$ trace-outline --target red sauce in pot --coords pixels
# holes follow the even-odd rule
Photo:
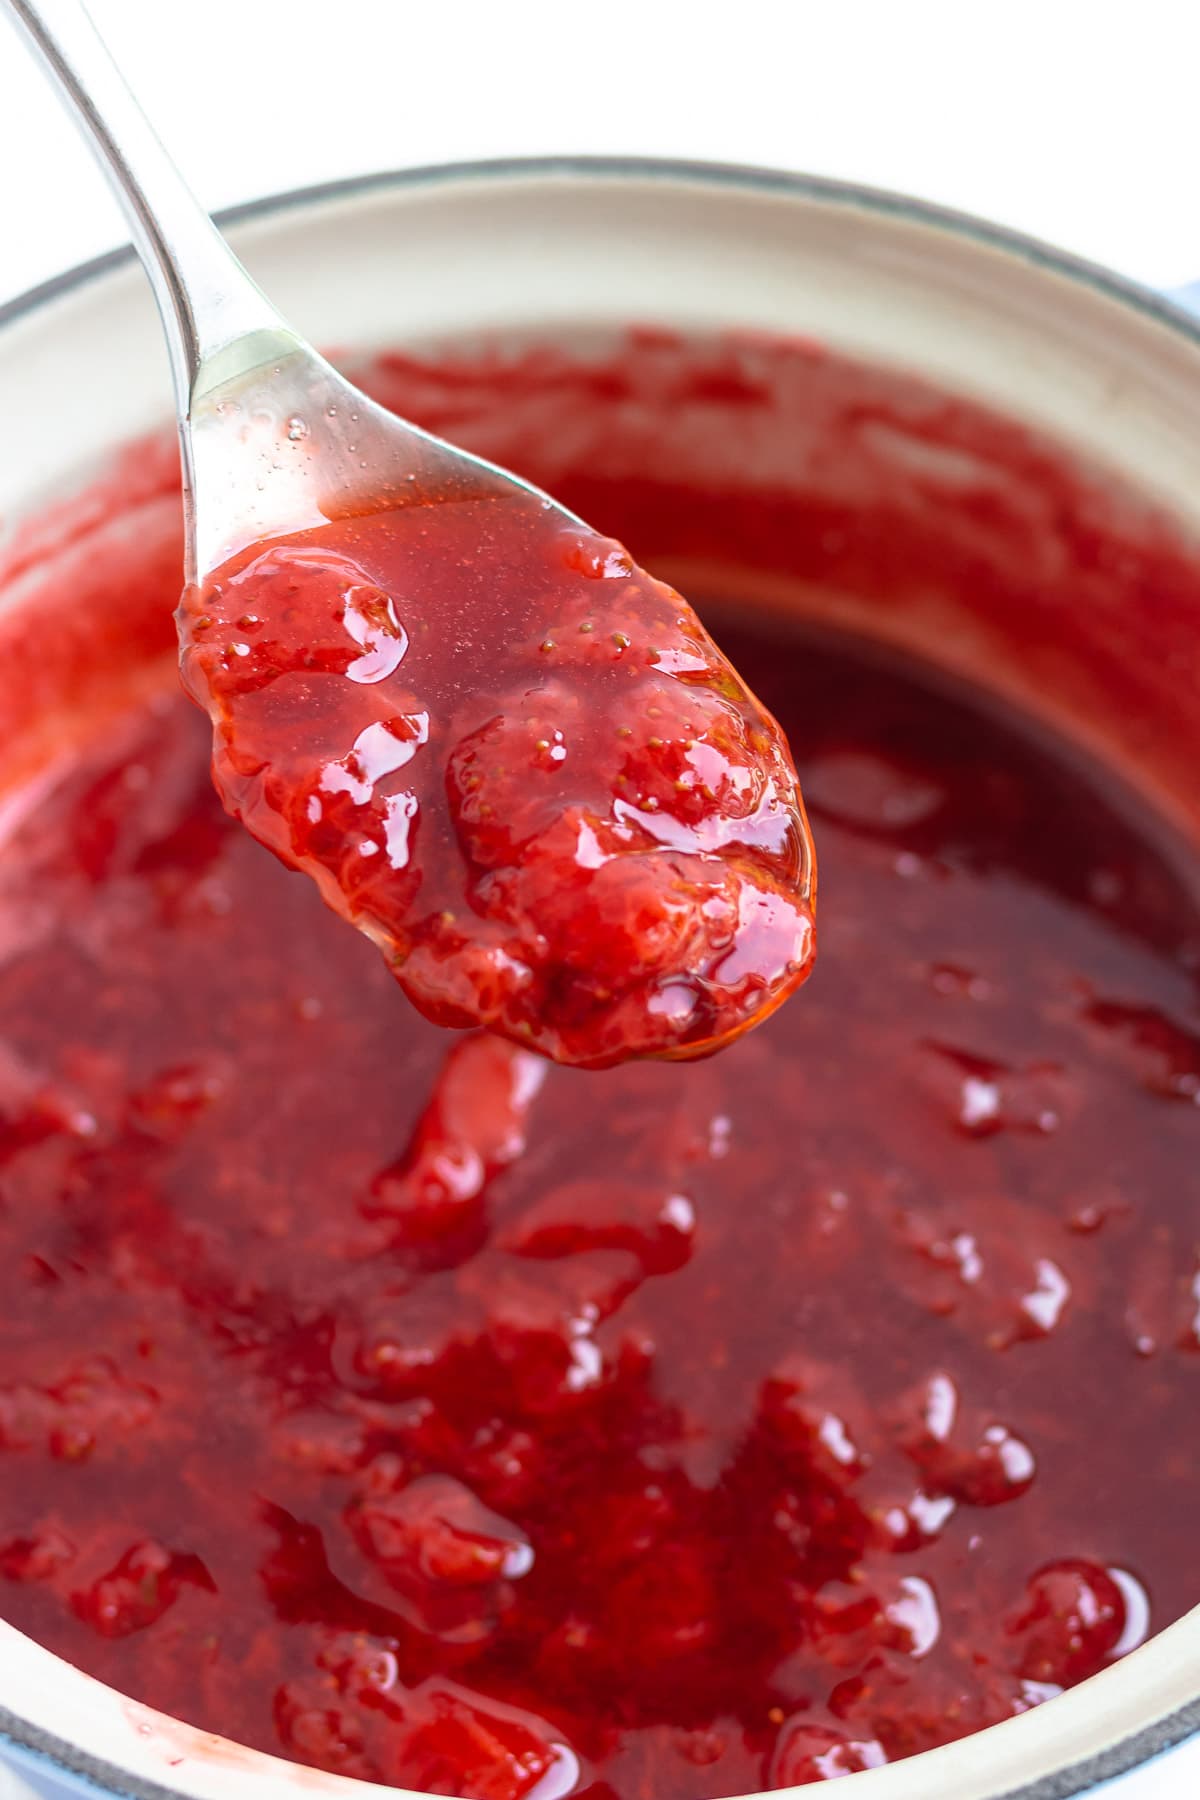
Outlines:
[[[958,665],[1010,683],[1049,667],[1046,696],[1102,737],[1138,780],[1170,766],[1164,706],[1147,705],[1160,653],[1200,604],[1195,563],[1131,502],[985,415],[803,349],[638,342],[603,362],[555,352],[376,367],[379,391],[434,427],[515,464],[688,585],[725,650],[787,732],[821,845],[823,960],[803,998],[710,1061],[576,1072],[487,1034],[449,1040],[401,1003],[384,963],[221,810],[209,781],[206,725],[180,694],[169,662],[174,503],[162,465],[123,464],[117,484],[140,508],[133,531],[74,516],[29,553],[29,621],[84,585],[111,647],[100,670],[79,638],[0,615],[0,705],[18,749],[55,707],[73,746],[11,797],[0,887],[0,1611],[44,1644],[124,1691],[203,1727],[344,1774],[485,1800],[710,1796],[830,1778],[918,1751],[1049,1700],[1200,1600],[1194,1424],[1200,1377],[1197,1151],[1200,1147],[1200,879],[1191,841],[1150,814],[1123,779],[1023,713],[828,623],[905,638],[927,619]]]

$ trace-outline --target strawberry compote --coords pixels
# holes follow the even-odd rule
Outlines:
[[[245,553],[187,596],[180,611],[184,681],[215,722],[214,778],[227,808],[284,861],[311,874],[328,903],[378,943],[408,997],[436,1024],[488,1027],[570,1065],[600,1068],[634,1055],[687,1055],[716,1048],[770,1013],[801,983],[812,963],[813,847],[786,743],[680,595],[637,568],[620,544],[595,534],[537,496],[505,483],[495,495],[444,496],[341,521]]]
[[[1200,612],[1200,570],[1166,527],[1010,425],[804,346],[683,344],[640,337],[603,362],[558,350],[376,365],[369,377],[401,410],[524,470],[700,597],[717,638],[788,734],[821,847],[823,958],[803,997],[708,1061],[568,1070],[489,1032],[447,1037],[403,1002],[383,960],[223,811],[210,785],[208,725],[177,688],[170,621],[178,553],[174,473],[155,448],[120,465],[113,488],[39,533],[0,625],[0,701],[15,770],[0,875],[0,1613],[26,1633],[123,1692],[200,1727],[323,1769],[475,1800],[692,1800],[841,1778],[1049,1702],[1200,1601],[1197,1504],[1200,857],[1118,772],[1163,789],[1184,731],[1152,648]],[[1045,697],[1106,735],[1108,766],[1021,709],[830,623],[913,640],[927,617],[930,643],[988,679],[1047,671]]]

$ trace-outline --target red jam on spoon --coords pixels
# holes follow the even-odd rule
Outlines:
[[[689,1056],[715,1050],[773,1011],[807,976],[813,959],[814,856],[795,772],[781,729],[747,689],[682,597],[638,568],[620,545],[561,514],[538,494],[509,490],[500,496],[436,501],[341,521],[240,554],[180,607],[184,683],[215,723],[214,777],[225,806],[284,861],[312,875],[327,903],[380,945],[405,993],[428,1019],[450,1027],[485,1026],[563,1063],[600,1068],[634,1056]]]

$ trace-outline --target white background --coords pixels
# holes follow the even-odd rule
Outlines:
[[[103,0],[93,0],[93,10],[177,159],[209,207],[362,170],[456,158],[553,151],[657,153],[755,162],[845,176],[919,194],[1020,227],[1159,286],[1200,278],[1200,7],[1195,0],[607,0]],[[125,237],[113,203],[10,25],[0,20],[0,300]]]

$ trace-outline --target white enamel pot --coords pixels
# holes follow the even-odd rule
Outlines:
[[[811,336],[866,359],[906,368],[1097,456],[1200,533],[1200,331],[1185,312],[1129,284],[1020,238],[892,196],[767,172],[669,164],[567,160],[442,168],[369,178],[245,207],[227,221],[234,244],[284,312],[318,343],[367,347],[467,333],[658,323],[688,331],[738,327]],[[847,1779],[846,1800],[1165,1800],[1200,1796],[1200,1608],[1097,1676],[1035,1710],[956,1744]],[[72,272],[0,312],[0,519],[5,530],[49,497],[79,485],[111,446],[162,422],[170,404],[167,371],[146,282],[126,254]],[[289,1764],[173,1722],[96,1683],[0,1622],[0,1800],[102,1793],[215,1800],[364,1800],[378,1789]]]

